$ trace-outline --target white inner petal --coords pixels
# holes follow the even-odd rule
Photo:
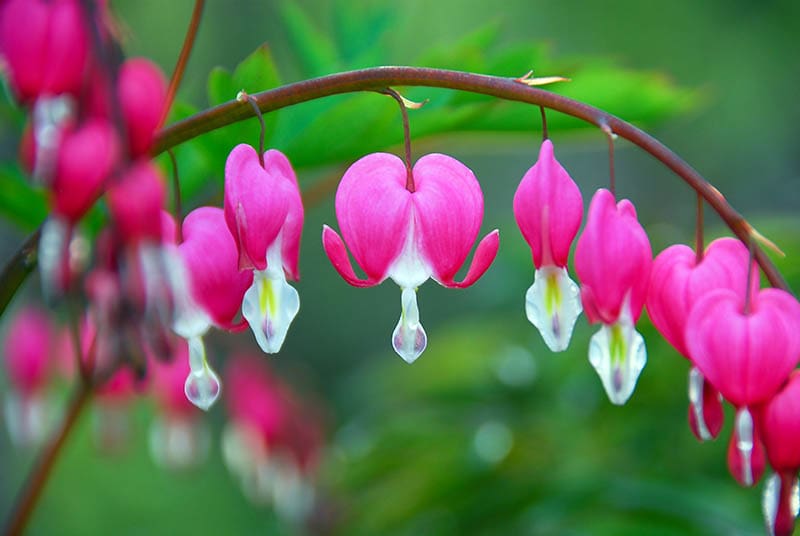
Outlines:
[[[190,372],[185,382],[184,389],[188,400],[201,409],[208,410],[218,398],[221,390],[221,385],[218,376],[211,368],[206,359],[206,354],[202,338],[198,337],[188,339]]]
[[[405,243],[401,252],[388,271],[388,276],[403,289],[415,289],[421,285],[431,276],[432,272],[431,268],[423,258],[417,246],[417,241],[415,235],[415,224],[414,209],[413,206],[410,212],[410,221]]]
[[[527,290],[525,307],[527,318],[539,331],[550,350],[554,352],[564,351],[568,347],[576,320],[582,311],[582,307],[578,287],[570,278],[565,268],[549,265],[536,270],[534,284]]]
[[[174,308],[173,315],[173,331],[184,338],[199,337],[207,331],[211,324],[211,319],[202,308],[196,303],[191,294],[191,288],[189,280],[190,274],[177,248],[172,245],[164,245],[163,250],[163,260],[168,284],[171,290]]]
[[[49,184],[54,175],[58,152],[59,134],[63,124],[73,115],[75,106],[74,99],[66,94],[57,96],[44,96],[37,99],[33,112],[33,131],[35,146],[34,166],[32,175],[37,184]]]
[[[427,342],[427,335],[419,320],[419,313],[416,296],[416,289],[402,288],[401,303],[402,310],[400,318],[392,336],[392,345],[396,352],[409,364],[414,362],[426,348]]]
[[[697,432],[701,440],[706,441],[711,440],[712,436],[708,429],[705,421],[704,408],[704,376],[694,365],[689,371],[688,394],[691,408],[694,415],[697,428]]]
[[[299,311],[299,296],[296,290],[287,283],[282,265],[281,248],[280,234],[278,239],[269,247],[267,254],[267,269],[262,271],[254,271],[254,282],[245,294],[242,306],[242,314],[250,326],[261,349],[267,353],[277,353],[281,348],[291,323]]]
[[[752,416],[747,407],[743,407],[737,411],[735,419],[736,446],[741,456],[742,480],[745,486],[749,486],[753,484],[752,458],[753,442],[753,421]]]
[[[589,360],[600,377],[605,390],[611,402],[618,405],[622,405],[629,399],[633,392],[640,373],[646,363],[647,358],[644,338],[635,330],[626,299],[621,316],[614,324],[602,326],[600,330],[591,338],[589,349]]]

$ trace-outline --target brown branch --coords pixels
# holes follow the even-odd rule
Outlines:
[[[4,530],[5,536],[17,536],[22,534],[42,492],[60,452],[74,428],[91,395],[92,389],[90,383],[79,381],[76,390],[61,424],[56,434],[52,436],[44,449],[40,454],[15,503],[11,510],[10,518]]]
[[[158,125],[163,125],[167,118],[172,104],[183,77],[184,72],[193,48],[205,4],[205,0],[196,0],[189,26],[186,33],[182,47],[171,78],[160,120]]]
[[[407,67],[378,67],[335,74],[291,84],[253,95],[263,113],[326,96],[359,91],[378,91],[386,87],[411,86],[440,87],[488,95],[503,99],[542,106],[578,118],[630,141],[643,149],[675,173],[708,202],[737,237],[748,245],[753,227],[724,199],[723,195],[685,161],[656,139],[633,125],[599,109],[575,100],[544,90],[528,86],[513,79],[447,70]],[[163,130],[155,143],[154,154],[205,133],[252,116],[252,110],[234,101],[230,101],[171,125]],[[791,292],[781,274],[760,247],[756,247],[755,258],[772,286]]]
[[[39,239],[41,235],[42,227],[40,226],[37,230],[28,237],[15,254],[6,264],[0,276],[0,317],[23,282],[24,282],[28,275],[36,266]]]

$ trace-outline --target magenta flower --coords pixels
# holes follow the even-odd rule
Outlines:
[[[169,363],[150,359],[148,365],[151,372],[151,389],[159,410],[150,427],[150,439],[149,443],[151,454],[158,464],[173,469],[180,469],[197,465],[206,458],[210,445],[209,431],[200,417],[198,410],[186,397],[184,393],[185,379],[190,373],[188,345],[183,341],[175,346],[174,353]]]
[[[166,201],[167,194],[163,179],[158,168],[149,161],[142,160],[132,164],[119,179],[115,180],[108,189],[107,196],[110,211],[120,237],[127,244],[135,244],[142,241],[162,242],[162,222],[161,213]]]
[[[737,410],[734,433],[732,440],[741,459],[732,458],[731,473],[744,485],[752,485],[760,476],[754,469],[754,450],[758,445],[757,431],[748,408],[767,401],[776,393],[800,359],[800,304],[789,293],[776,289],[765,289],[752,294],[748,311],[744,307],[745,301],[740,293],[727,289],[718,289],[704,295],[691,310],[686,326],[685,343],[695,364],[705,376]]]
[[[222,444],[223,457],[229,469],[241,482],[250,499],[260,503],[272,503],[278,515],[296,522],[300,521],[311,512],[314,497],[313,480],[314,462],[321,446],[319,423],[305,407],[298,403],[289,387],[267,369],[263,361],[247,356],[233,356],[226,368],[225,380],[230,389],[230,395],[226,397],[229,419],[224,432]]]
[[[430,277],[448,288],[462,288],[472,285],[486,271],[496,255],[499,244],[499,233],[495,229],[480,241],[465,279],[457,282],[455,276],[465,260],[477,236],[483,216],[483,197],[479,184],[471,170],[455,159],[441,154],[429,154],[419,159],[413,169],[414,191],[406,190],[407,170],[402,160],[392,154],[374,153],[361,158],[346,171],[337,190],[335,204],[337,217],[344,240],[328,226],[323,227],[323,246],[335,269],[350,284],[358,287],[375,286],[389,277],[400,286],[402,312],[392,337],[392,344],[396,352],[409,364],[417,359],[427,345],[427,336],[420,322],[416,296],[417,288]],[[357,263],[367,275],[366,279],[359,279],[351,265],[344,242],[348,245]]]
[[[151,147],[155,132],[158,127],[166,100],[167,92],[167,82],[161,70],[152,62],[143,58],[134,58],[126,61],[121,67],[118,77],[117,85],[121,110],[125,121],[129,148],[131,157],[136,158],[147,155]]]
[[[177,326],[175,331],[189,340],[189,364],[192,372],[185,378],[185,395],[193,403],[203,409],[208,409],[220,393],[219,379],[207,362],[202,337],[211,323],[223,329],[236,331],[245,328],[244,321],[234,322],[245,294],[253,281],[252,271],[238,271],[238,254],[236,246],[226,224],[223,211],[217,208],[201,207],[191,212],[184,220],[182,229],[184,241],[178,247],[186,269],[192,299],[202,311],[205,318],[201,323]]]
[[[726,288],[740,294],[743,300],[746,292],[749,254],[747,248],[738,240],[731,238],[722,238],[712,242],[707,248],[701,262],[697,263],[696,253],[686,245],[674,245],[666,249],[657,256],[653,263],[646,305],[651,321],[668,342],[682,355],[692,361],[684,340],[688,315],[695,303],[707,292],[720,288]],[[722,426],[724,415],[717,390],[705,380],[701,372],[694,365],[689,373],[690,427],[699,440],[708,440],[717,436]],[[753,277],[752,292],[758,291],[758,279]]]
[[[37,443],[44,438],[51,415],[47,397],[46,388],[56,365],[51,358],[51,345],[53,336],[51,322],[43,312],[33,308],[25,308],[16,315],[8,327],[4,348],[5,367],[10,385],[4,407],[5,418],[12,441],[17,445],[24,446]]]
[[[798,514],[798,470],[800,470],[800,372],[794,371],[786,385],[765,406],[762,413],[761,428],[767,457],[775,472],[765,484],[763,499],[763,509],[770,532],[773,536],[790,536],[794,530],[795,520]]]
[[[107,180],[117,164],[119,153],[119,144],[112,125],[108,121],[100,119],[90,119],[78,128],[70,128],[64,132],[58,150],[57,161],[49,198],[52,214],[43,227],[40,249],[40,266],[44,291],[47,298],[65,290],[72,278],[72,273],[69,246],[75,225],[91,207],[101,194]]]
[[[581,297],[584,311],[590,323],[603,322],[603,327],[590,340],[589,360],[600,376],[609,399],[615,404],[624,404],[632,394],[638,377],[646,362],[647,357],[643,338],[634,328],[643,308],[648,286],[652,260],[652,252],[646,233],[639,223],[632,203],[626,199],[616,203],[612,193],[600,188],[595,194],[590,205],[586,226],[578,242],[575,255],[575,268],[581,283]]]
[[[55,96],[64,93],[76,94],[81,90],[89,49],[89,37],[78,0],[7,0],[0,11],[0,53],[8,67],[10,84],[19,102],[28,103],[44,95]]]
[[[517,223],[526,241],[530,246],[536,271],[533,285],[526,292],[526,313],[529,320],[540,332],[545,342],[553,352],[564,351],[569,343],[575,322],[582,309],[577,285],[570,279],[566,267],[569,250],[581,224],[583,209],[583,204],[579,188],[554,156],[552,142],[546,139],[542,144],[536,164],[527,171],[514,195],[514,212]]]
[[[253,331],[259,345],[264,352],[275,353],[279,351],[285,339],[289,326],[299,310],[299,298],[296,290],[286,282],[286,275],[295,280],[299,279],[298,263],[300,242],[304,213],[296,176],[287,158],[278,150],[269,150],[263,156],[263,168],[255,149],[245,144],[240,144],[231,151],[226,163],[224,209],[225,218],[238,250],[238,268],[253,270],[253,282],[242,303],[242,313]]]

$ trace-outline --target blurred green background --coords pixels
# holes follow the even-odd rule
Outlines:
[[[628,405],[611,407],[585,355],[592,328],[580,319],[569,352],[551,355],[523,314],[524,293],[534,276],[529,253],[514,223],[510,202],[518,181],[535,160],[540,137],[538,109],[439,90],[410,89],[403,94],[430,104],[410,115],[414,155],[443,151],[464,161],[482,182],[486,203],[483,231],[501,229],[501,252],[489,272],[472,288],[453,292],[429,282],[419,290],[419,303],[430,346],[416,364],[409,366],[392,353],[388,339],[399,315],[399,289],[389,281],[374,289],[351,289],[334,272],[319,246],[322,222],[336,226],[332,197],[307,210],[301,257],[301,311],[279,356],[264,358],[303,395],[322,406],[326,419],[326,452],[318,480],[320,513],[311,529],[285,524],[267,508],[250,505],[223,465],[218,436],[226,417],[221,403],[206,417],[214,435],[209,461],[196,471],[174,474],[155,467],[147,452],[147,430],[154,410],[149,400],[135,403],[129,448],[111,457],[92,447],[92,419],[86,415],[64,452],[31,523],[30,534],[301,534],[305,531],[353,534],[761,534],[760,489],[740,489],[726,471],[725,454],[731,419],[716,442],[698,445],[686,426],[686,364],[655,332],[645,317],[640,323],[650,360]],[[209,0],[174,117],[232,98],[239,88],[254,92],[270,86],[345,69],[384,64],[430,65],[501,75],[565,75],[574,81],[547,88],[575,97],[644,126],[711,180],[742,213],[789,254],[778,263],[794,288],[799,288],[800,218],[800,109],[797,105],[800,5],[796,1],[615,1],[399,2],[233,2]],[[288,152],[304,188],[339,175],[355,158],[375,149],[398,151],[402,127],[393,101],[370,94],[329,98],[270,115],[268,144]],[[620,139],[616,145],[618,193],[634,200],[656,253],[672,242],[693,240],[694,193],[648,155]],[[126,53],[154,58],[169,74],[180,48],[193,2],[111,2],[126,29]],[[0,112],[2,260],[45,215],[41,196],[27,187],[14,162],[21,115],[5,101]],[[256,144],[258,129],[252,120],[197,140],[177,150],[188,208],[221,200],[222,166],[228,150],[241,141]],[[608,178],[607,147],[602,133],[551,112],[548,117],[557,156],[581,187],[586,201]],[[5,516],[35,453],[15,450],[0,433],[0,512]],[[234,349],[254,348],[250,334],[212,336],[210,342],[218,364]],[[10,310],[38,297],[38,279],[32,276]],[[709,234],[724,234],[716,217],[708,215]]]

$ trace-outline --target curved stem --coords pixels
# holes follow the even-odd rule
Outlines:
[[[397,102],[400,108],[402,120],[404,137],[404,148],[405,152],[404,156],[407,175],[406,184],[406,189],[411,192],[415,192],[415,186],[412,168],[411,145],[410,127],[407,107],[403,98],[398,92],[390,88],[384,88],[380,93],[390,96]]]
[[[188,29],[175,67],[170,82],[160,120],[158,125],[162,125],[166,120],[178,88],[182,80],[195,40],[205,3],[205,0],[196,0]]]
[[[488,95],[503,99],[539,105],[583,120],[632,142],[657,159],[675,173],[708,202],[737,237],[748,244],[753,227],[724,199],[723,195],[687,163],[659,141],[633,125],[599,109],[575,100],[524,84],[514,79],[439,69],[407,67],[378,67],[335,74],[291,84],[253,95],[263,113],[330,95],[361,91],[374,91],[393,86],[421,86],[446,88]],[[163,130],[156,141],[154,149],[155,154],[202,134],[251,116],[251,111],[234,101],[230,101],[171,125]],[[772,286],[792,292],[778,270],[762,250],[756,247],[755,257]]]
[[[704,216],[703,212],[704,206],[704,201],[701,195],[697,194],[696,217],[695,242],[696,264],[700,264],[704,257]]]
[[[180,244],[183,242],[182,231],[182,225],[183,219],[180,184],[178,167],[175,155],[173,150],[169,148],[168,153],[170,159],[172,170],[172,182],[173,204],[173,217],[175,218],[176,228],[176,235],[177,243]]]
[[[78,419],[86,406],[92,392],[91,383],[80,380],[63,421],[56,434],[52,436],[37,460],[11,511],[11,516],[4,530],[5,536],[17,536],[23,533],[32,512],[41,494],[64,444],[74,429]]]
[[[30,235],[20,247],[12,258],[8,261],[0,274],[0,317],[21,285],[37,264],[38,245],[42,230],[42,226],[38,226],[40,227]]]

